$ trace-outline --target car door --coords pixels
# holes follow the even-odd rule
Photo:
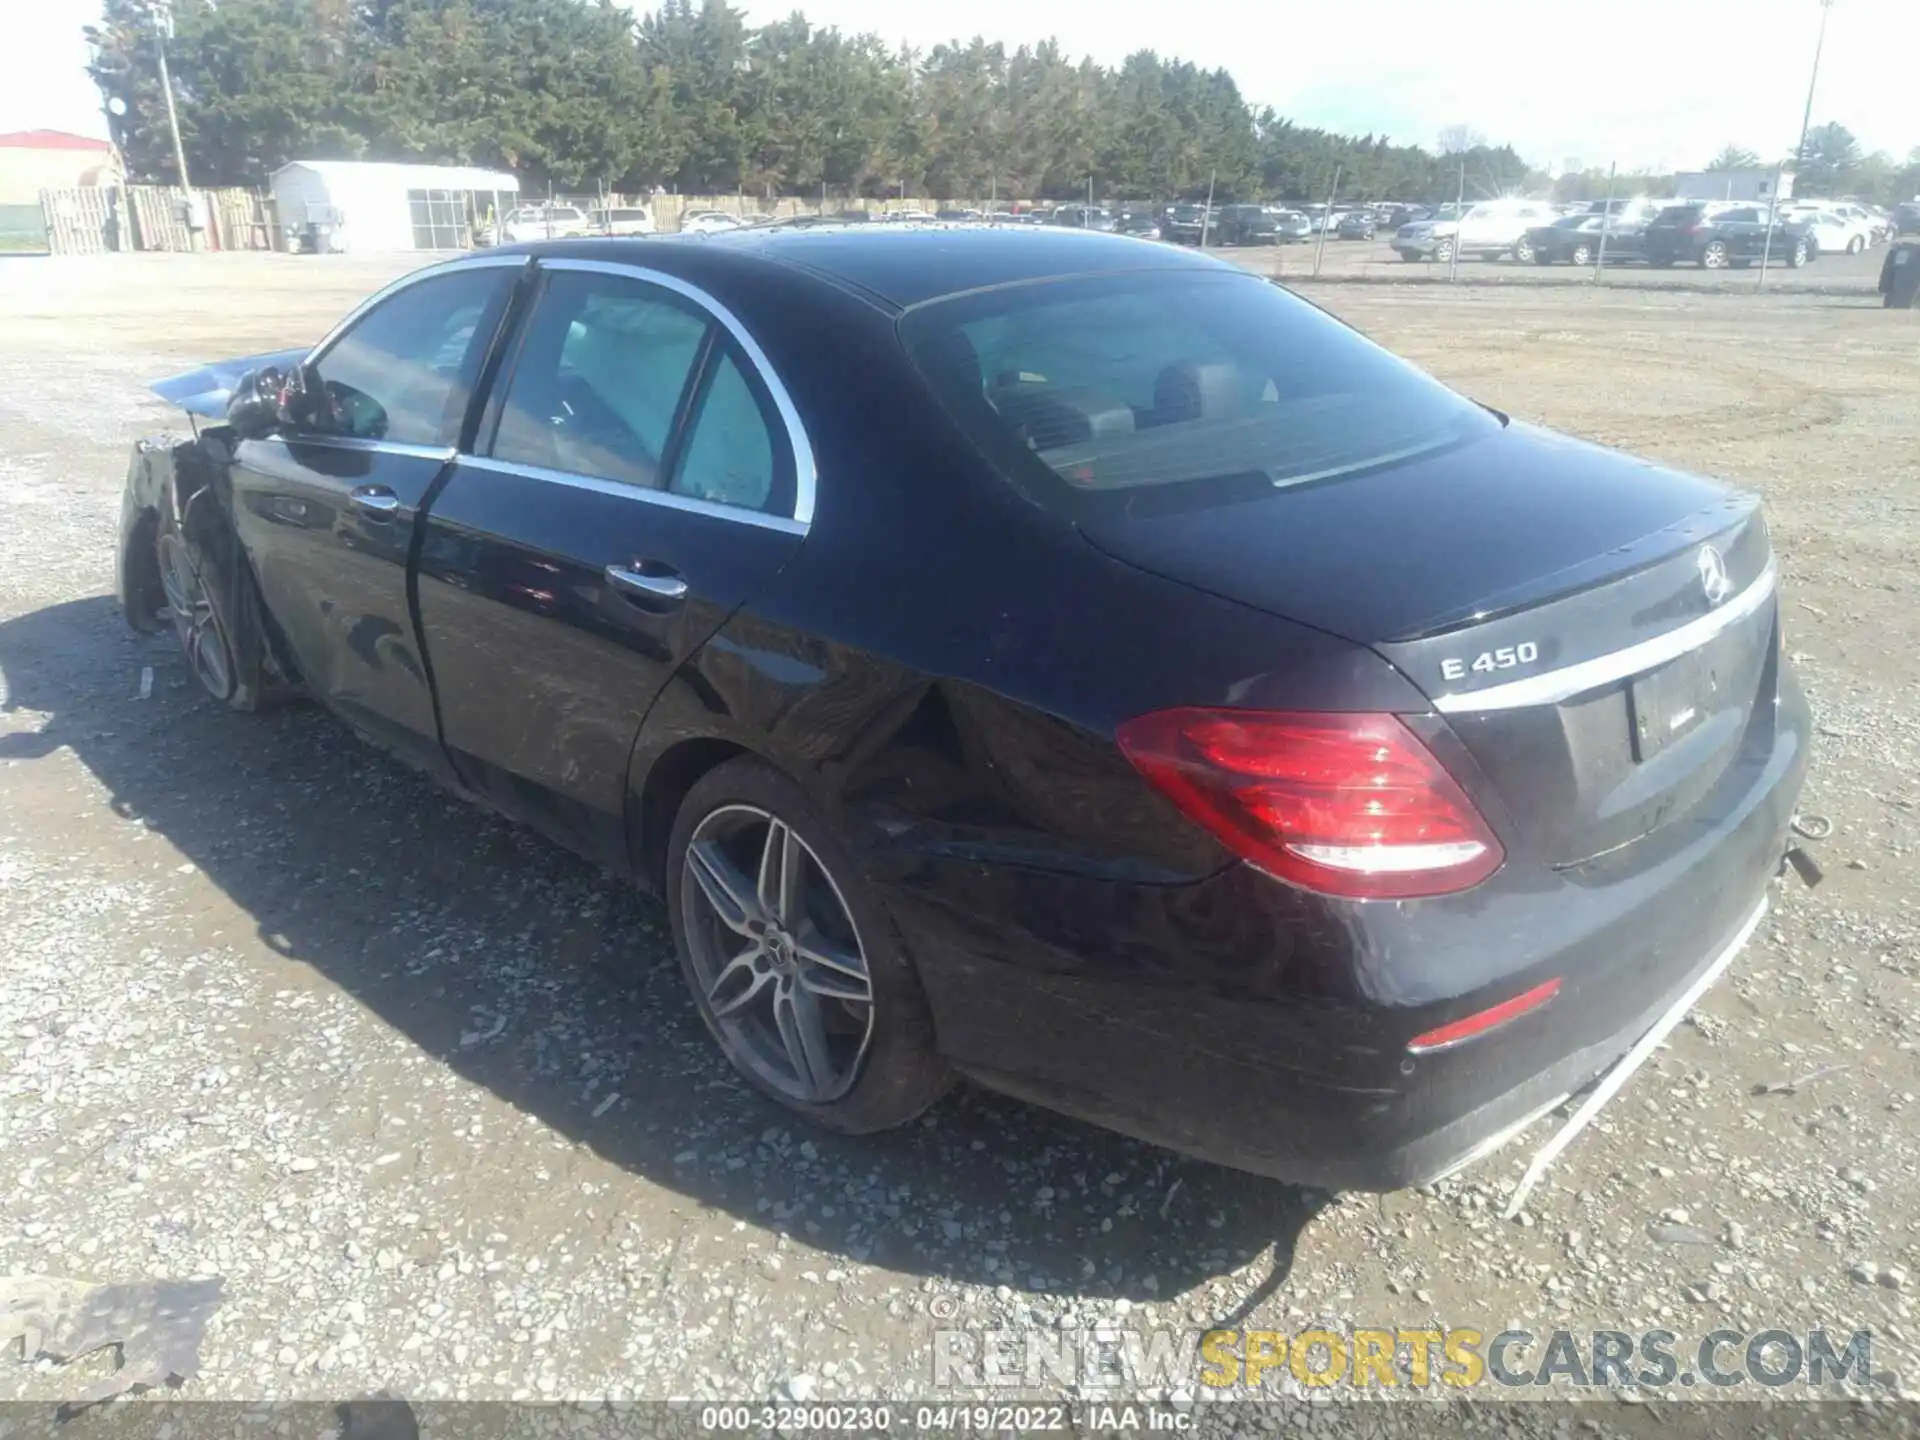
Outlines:
[[[1718,235],[1725,243],[1730,257],[1740,259],[1757,258],[1761,252],[1767,228],[1763,212],[1753,207],[1742,207],[1729,210],[1716,217],[1715,222]]]
[[[272,437],[239,442],[231,469],[236,527],[269,610],[310,692],[374,740],[438,774],[448,768],[437,735],[433,698],[408,605],[407,562],[423,500],[453,458],[453,441],[524,258],[492,257],[448,266],[407,279],[374,298],[314,351],[304,366],[309,417]]]
[[[607,864],[625,862],[625,768],[640,721],[676,666],[776,576],[803,541],[812,509],[812,452],[784,391],[744,327],[718,303],[677,279],[609,262],[555,260],[543,263],[538,290],[488,403],[472,454],[461,454],[426,516],[418,572],[419,619],[440,702],[444,739],[458,775],[499,807]]]

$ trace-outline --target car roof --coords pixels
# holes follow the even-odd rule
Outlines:
[[[812,272],[901,309],[954,294],[1020,282],[1099,273],[1194,270],[1248,272],[1190,251],[1125,236],[1077,229],[968,224],[908,223],[888,226],[852,225],[767,226],[698,236],[673,236],[631,240],[549,241],[513,247],[509,251],[628,263],[675,273],[691,270],[790,268]]]

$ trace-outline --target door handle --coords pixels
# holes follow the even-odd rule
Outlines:
[[[377,520],[390,520],[400,510],[401,504],[397,496],[387,486],[374,485],[354,488],[349,497],[354,507],[370,518]]]
[[[686,597],[689,588],[686,579],[675,573],[646,573],[640,570],[611,565],[605,568],[605,577],[614,587],[630,595],[657,602],[678,603]]]

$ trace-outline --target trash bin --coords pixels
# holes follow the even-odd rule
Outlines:
[[[1879,284],[1886,308],[1920,309],[1920,242],[1902,242],[1891,246],[1884,262]]]

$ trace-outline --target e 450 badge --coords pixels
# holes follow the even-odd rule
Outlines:
[[[1501,647],[1482,652],[1470,660],[1454,657],[1442,659],[1440,665],[1443,678],[1450,681],[1466,678],[1470,674],[1488,674],[1536,663],[1539,658],[1539,647],[1536,642],[1525,641],[1509,647]]]

